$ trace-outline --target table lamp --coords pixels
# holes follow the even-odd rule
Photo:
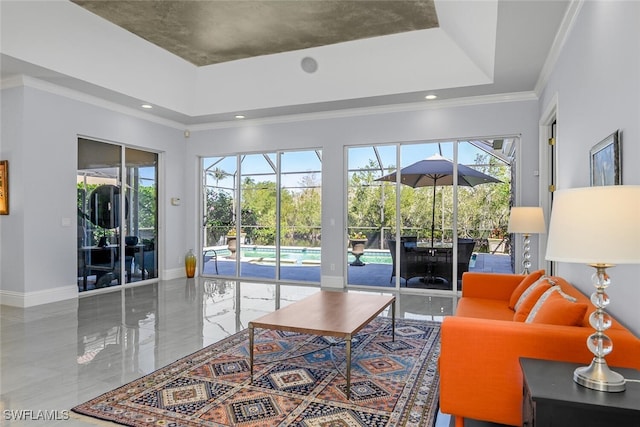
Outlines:
[[[508,228],[508,233],[520,233],[524,235],[523,250],[523,258],[522,262],[523,268],[522,274],[529,274],[529,269],[531,265],[530,256],[530,238],[531,234],[546,233],[543,211],[541,207],[512,207],[510,214]]]
[[[613,349],[613,341],[604,333],[611,325],[611,317],[604,311],[610,301],[605,289],[611,284],[606,269],[618,264],[640,264],[640,185],[614,185],[561,190],[554,193],[546,255],[547,260],[562,262],[587,264],[597,269],[591,278],[596,290],[591,296],[591,301],[597,309],[590,315],[589,322],[596,331],[587,338],[587,346],[594,355],[591,365],[577,368],[574,372],[574,381],[584,387],[607,392],[619,392],[625,390],[625,378],[608,367],[605,358]]]

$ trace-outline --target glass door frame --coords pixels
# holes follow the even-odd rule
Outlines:
[[[243,236],[243,213],[247,204],[243,199],[244,194],[243,183],[246,178],[256,175],[265,175],[264,171],[252,175],[251,170],[247,173],[242,170],[251,166],[242,163],[248,156],[265,156],[265,160],[273,168],[275,191],[274,197],[275,219],[273,227],[275,238],[272,243],[274,250],[274,275],[264,280],[280,282],[289,280],[283,278],[282,270],[283,262],[282,252],[283,248],[283,194],[290,186],[283,175],[310,174],[321,173],[321,163],[319,170],[283,171],[283,157],[290,153],[300,153],[315,152],[321,162],[321,148],[303,148],[305,149],[272,150],[261,152],[254,152],[201,156],[199,163],[200,167],[201,185],[199,204],[203,217],[199,234],[201,253],[205,253],[212,248],[216,253],[217,260],[222,257],[217,252],[227,253],[224,247],[218,247],[221,243],[220,239],[212,243],[206,234],[208,229],[208,211],[209,207],[208,194],[208,188],[223,189],[232,197],[233,227],[236,236]],[[214,185],[208,183],[209,169],[224,160],[233,158],[236,170],[233,175],[233,188],[228,188],[231,184],[221,187],[218,182]],[[222,273],[216,268],[213,274],[204,263],[200,268],[201,275],[208,278],[220,276],[233,278],[260,279],[260,277],[255,277],[243,274],[241,257],[236,255],[233,271],[233,275]],[[320,274],[317,281],[309,281],[309,283],[320,283]],[[240,240],[236,238],[236,246],[241,244]],[[237,247],[236,254],[240,253],[240,246]]]
[[[158,201],[159,191],[159,173],[160,153],[133,147],[123,144],[104,141],[93,138],[79,136],[77,140],[78,148],[78,162],[76,192],[78,192],[79,177],[83,176],[83,185],[82,206],[78,206],[78,222],[77,233],[82,232],[82,238],[78,233],[78,255],[77,259],[78,289],[80,293],[103,288],[123,287],[130,284],[151,283],[159,280],[158,264],[159,238],[159,205]],[[149,242],[130,241],[127,222],[133,211],[137,212],[140,206],[138,193],[133,206],[131,179],[136,177],[127,175],[127,170],[138,167],[127,165],[127,150],[131,150],[131,159],[137,158],[132,152],[136,151],[154,156],[154,162],[148,166],[153,167],[153,212],[153,239],[149,244],[153,246],[153,271],[150,265],[145,265],[145,247]],[[102,183],[97,182],[97,188],[111,180],[114,187],[118,189],[118,222],[116,227],[110,229],[108,239],[106,229],[92,222],[91,217],[87,212],[87,199],[93,192],[86,194],[88,174],[84,171],[110,169],[117,171],[116,178],[104,178]],[[106,146],[107,150],[118,151],[117,165],[111,166],[81,168],[81,162],[89,160],[80,157],[80,145],[84,144],[102,144],[96,147]],[[92,263],[92,254],[97,251],[110,253],[110,267]],[[94,289],[88,289],[88,278],[94,270],[96,270]],[[104,232],[102,238],[96,244],[94,232],[101,228]],[[140,280],[132,280],[135,274],[134,265],[140,267]],[[99,271],[103,271],[102,276],[108,276],[99,283]],[[127,267],[127,257],[132,263]],[[90,222],[88,231],[84,226]],[[110,201],[116,195],[111,193]],[[82,287],[80,282],[82,276]],[[113,284],[114,279],[117,283]]]
[[[482,170],[486,168],[493,170],[489,175],[494,175],[493,167],[501,162],[509,166],[513,161],[512,150],[506,154],[495,148],[493,141],[503,141],[488,138],[461,138],[446,140],[409,141],[390,143],[381,142],[377,144],[345,146],[345,225],[345,239],[349,239],[351,230],[371,225],[350,223],[351,202],[351,174],[361,169],[362,160],[351,163],[351,149],[369,148],[374,150],[376,159],[370,158],[375,164],[377,158],[378,166],[367,171],[380,170],[383,176],[407,166],[403,162],[403,157],[409,156],[408,163],[416,159],[415,152],[403,151],[405,147],[416,146],[417,150],[428,151],[431,144],[437,148],[436,153],[452,159],[454,172],[452,185],[440,186],[441,192],[451,206],[452,211],[448,214],[447,224],[444,223],[445,219],[444,206],[442,217],[442,231],[447,234],[445,241],[452,246],[450,256],[451,270],[446,273],[451,279],[447,289],[413,287],[410,291],[435,291],[453,293],[457,293],[460,267],[458,250],[459,240],[466,236],[476,238],[476,243],[487,239],[481,239],[492,227],[486,228],[487,224],[477,223],[482,227],[466,230],[459,222],[461,189],[459,185],[457,172],[459,164],[476,165]],[[392,226],[395,230],[395,270],[392,276],[396,278],[395,285],[382,286],[383,289],[404,290],[400,276],[400,257],[404,223],[402,214],[403,198],[402,191],[404,187],[401,174],[397,174],[393,188],[395,189],[395,215]],[[391,166],[390,160],[381,158],[376,148],[391,146],[395,146],[395,164],[402,167]],[[364,286],[373,289],[379,289],[380,287],[355,282],[350,284],[349,268],[345,275],[345,287]],[[501,138],[513,140],[510,146],[515,149],[519,136],[506,136]],[[477,219],[467,213],[465,217],[470,224],[476,224]],[[348,261],[348,248],[344,254],[344,259]],[[464,230],[464,236],[459,236],[460,230]],[[510,194],[515,190],[512,183]],[[450,191],[442,191],[450,186]],[[480,155],[489,157],[483,159]],[[433,221],[430,217],[428,223]],[[481,247],[477,246],[476,251]],[[380,227],[384,227],[384,222]],[[386,217],[391,218],[390,214]]]

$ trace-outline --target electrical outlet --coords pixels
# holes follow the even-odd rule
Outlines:
[[[179,254],[177,257],[177,262],[180,263],[181,263],[182,259],[182,258]]]
[[[330,269],[331,271],[335,271],[335,264],[333,263],[330,264]]]

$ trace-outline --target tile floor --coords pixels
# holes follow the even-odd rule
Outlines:
[[[0,305],[0,425],[83,426],[88,424],[76,419],[68,410],[73,406],[142,376],[247,327],[250,320],[318,291],[317,287],[211,280],[197,278],[165,281],[82,296],[76,300],[53,303],[24,309]],[[398,296],[398,317],[437,320],[455,311],[455,298],[450,296],[402,293]],[[437,426],[449,426],[450,417],[440,415]],[[42,420],[51,416],[55,420]]]

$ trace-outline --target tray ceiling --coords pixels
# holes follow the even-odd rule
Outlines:
[[[76,4],[166,50],[198,66],[203,66],[252,57],[334,44],[348,41],[437,27],[438,21],[433,0],[403,0],[381,1],[358,0],[354,1],[334,0],[293,1],[289,0],[235,1],[165,1],[71,0]]]
[[[1,38],[0,73],[4,86],[21,84],[61,88],[92,97],[94,101],[139,110],[142,103],[154,105],[143,113],[187,125],[233,121],[236,114],[255,119],[313,113],[334,113],[406,104],[410,108],[423,108],[426,94],[436,94],[440,102],[472,102],[531,97],[545,74],[546,62],[553,60],[578,7],[568,0],[443,0],[389,1],[347,0],[185,1],[52,0],[46,1],[0,1]]]

